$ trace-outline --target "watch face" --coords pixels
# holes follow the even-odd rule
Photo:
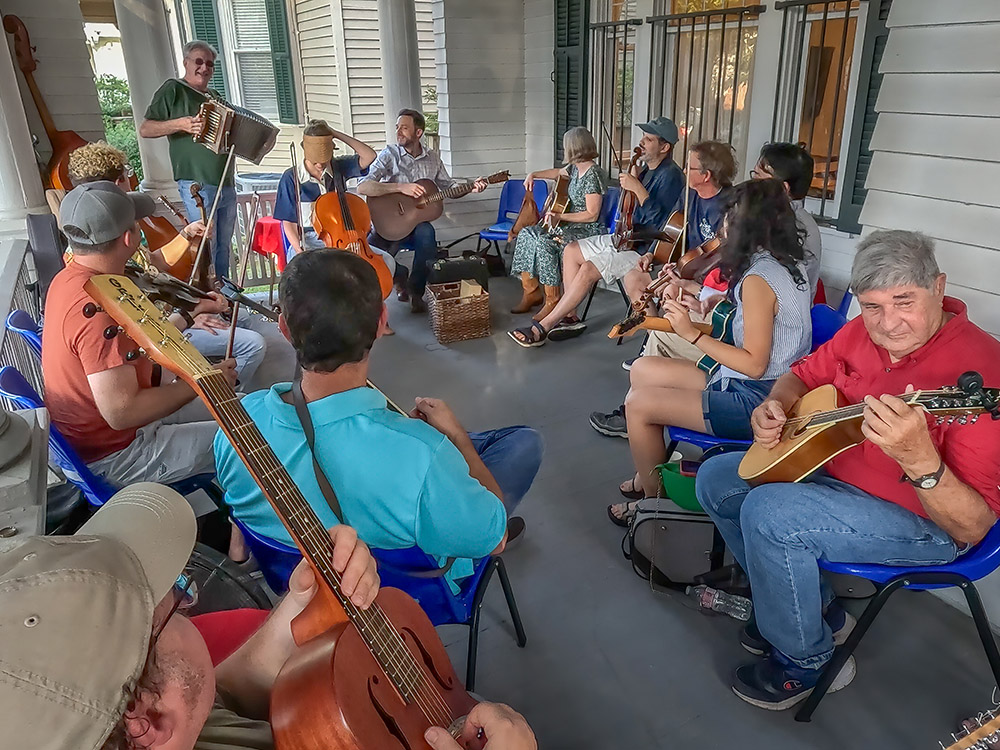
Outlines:
[[[938,478],[933,476],[922,478],[919,483],[920,488],[926,490],[934,488],[938,483]]]

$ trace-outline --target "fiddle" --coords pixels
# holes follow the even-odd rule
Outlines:
[[[210,256],[204,246],[211,233],[211,229],[207,212],[199,183],[193,183],[190,187],[191,194],[201,214],[202,221],[206,228],[205,232],[200,241],[201,245],[192,264],[188,283],[193,286],[204,291],[214,288],[214,282]]]
[[[701,283],[704,279],[721,261],[721,253],[718,252],[722,245],[721,240],[716,237],[708,240],[684,254],[676,261],[675,271],[682,279],[695,281]]]
[[[620,193],[616,224],[612,239],[613,246],[617,250],[625,250],[633,241],[633,215],[638,203],[637,195],[630,190],[621,189]],[[626,171],[629,175],[633,173],[642,155],[642,148],[637,146],[634,150]],[[621,172],[621,163],[619,167]]]
[[[319,238],[326,247],[339,249],[354,253],[369,263],[377,274],[383,298],[387,298],[393,289],[393,277],[384,260],[372,250],[367,241],[367,233],[372,221],[367,202],[357,195],[346,191],[343,180],[335,176],[335,189],[320,196],[315,202],[313,208],[313,226]],[[331,167],[335,169],[336,162],[332,162]]]

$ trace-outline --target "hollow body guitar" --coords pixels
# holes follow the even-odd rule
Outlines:
[[[444,199],[460,198],[472,192],[473,182],[465,183],[440,191],[436,184],[428,179],[421,179],[415,183],[424,187],[425,193],[418,199],[399,192],[376,196],[369,196],[367,200],[373,226],[378,234],[386,240],[399,241],[410,235],[419,223],[432,222],[442,216]],[[483,178],[489,185],[507,181],[509,177],[509,171],[500,171]]]
[[[178,375],[198,393],[316,574],[320,589],[308,607],[292,622],[292,633],[298,647],[278,676],[272,691],[271,723],[278,750],[429,750],[422,734],[433,724],[457,734],[459,723],[476,702],[462,687],[435,630],[417,602],[397,589],[383,588],[368,611],[358,610],[340,590],[340,577],[332,567],[333,546],[329,534],[240,403],[238,397],[221,372],[213,368],[126,277],[102,274],[87,281],[86,291],[152,359]]]
[[[810,391],[792,406],[778,444],[767,450],[756,441],[750,446],[739,467],[739,476],[752,485],[774,482],[798,482],[839,454],[863,442],[865,438],[861,430],[865,404],[843,404],[843,397],[831,383]],[[973,422],[1000,397],[1000,389],[979,389],[979,393],[971,394],[956,386],[946,386],[938,389],[919,391],[898,396],[903,401],[922,408],[941,419],[957,420],[961,423]]]

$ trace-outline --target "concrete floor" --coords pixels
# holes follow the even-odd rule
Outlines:
[[[517,649],[499,586],[494,582],[483,614],[476,692],[489,699],[509,703],[527,716],[545,750],[632,748],[768,748],[934,748],[954,730],[957,720],[990,706],[990,673],[970,619],[929,594],[899,592],[883,612],[858,653],[858,676],[849,687],[825,699],[811,725],[794,722],[791,712],[771,713],[746,705],[730,692],[730,672],[751,657],[737,644],[740,624],[730,618],[705,616],[670,595],[652,592],[632,571],[620,550],[622,531],[607,520],[605,506],[618,499],[617,484],[632,472],[626,440],[599,436],[586,423],[591,410],[615,408],[628,384],[619,362],[637,353],[638,336],[618,348],[604,335],[623,310],[618,292],[599,291],[589,318],[591,330],[577,339],[528,350],[518,347],[504,335],[515,319],[506,312],[518,296],[518,286],[513,279],[491,279],[493,337],[441,347],[434,339],[425,316],[412,316],[405,305],[390,301],[390,318],[397,335],[376,343],[371,379],[401,406],[417,395],[445,398],[469,430],[523,423],[537,427],[547,440],[543,467],[520,510],[528,524],[525,540],[505,557],[527,633],[527,648]],[[460,675],[464,675],[467,629],[459,625],[439,629]]]

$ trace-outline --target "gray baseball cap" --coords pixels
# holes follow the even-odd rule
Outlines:
[[[671,144],[675,144],[679,139],[679,132],[675,123],[669,118],[660,116],[647,123],[637,125],[642,131],[659,137]]]
[[[139,483],[119,491],[73,536],[36,536],[0,541],[0,724],[4,729],[4,746],[64,750],[99,748],[126,711],[126,689],[141,676],[148,658],[155,605],[169,593],[193,550],[196,532],[195,516],[188,502],[173,489],[153,483]]]
[[[59,212],[63,231],[74,245],[83,246],[97,245],[114,240],[133,227],[137,220],[151,216],[155,212],[156,204],[149,195],[137,192],[125,193],[111,181],[97,181],[77,186],[64,196]]]

